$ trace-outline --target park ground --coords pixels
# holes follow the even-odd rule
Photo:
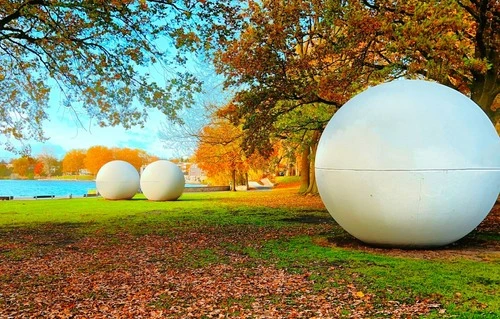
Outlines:
[[[500,209],[499,203],[478,228],[457,243],[436,250],[415,250],[385,249],[366,246],[342,230],[329,215],[318,196],[300,196],[294,184],[287,184],[270,191],[203,193],[184,194],[177,202],[151,202],[139,197],[129,201],[109,201],[99,198],[0,202],[0,318],[313,318],[500,318]]]

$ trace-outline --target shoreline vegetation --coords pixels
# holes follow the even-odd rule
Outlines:
[[[89,317],[208,318],[212,317],[261,318],[498,318],[500,314],[500,300],[496,297],[500,284],[500,203],[476,229],[458,242],[438,249],[390,249],[367,246],[346,233],[330,216],[318,196],[301,196],[293,183],[283,183],[271,191],[238,192],[186,193],[174,202],[152,202],[139,195],[128,201],[108,201],[101,198],[4,202],[0,206],[0,317]]]

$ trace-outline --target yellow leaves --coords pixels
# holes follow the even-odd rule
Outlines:
[[[20,158],[12,160],[13,170],[14,173],[19,175],[20,176],[27,176],[29,168],[33,164],[34,160],[32,158],[28,157],[22,157]]]
[[[115,148],[111,149],[103,146],[94,146],[86,150],[70,150],[63,159],[63,172],[72,174],[76,174],[80,172],[80,170],[87,169],[91,174],[96,174],[102,165],[112,160],[123,160],[128,162],[138,170],[143,166],[159,158],[150,155],[143,150],[126,148]]]
[[[113,152],[108,148],[104,146],[94,146],[87,149],[86,156],[84,161],[86,169],[92,174],[96,175],[100,168],[105,164],[110,161],[114,159]]]
[[[365,296],[365,294],[361,291],[359,291],[355,293],[355,296],[358,298],[364,298]]]
[[[136,168],[139,171],[142,166],[147,164],[149,159],[148,156],[145,156],[144,152],[140,150],[136,149],[124,148],[114,148],[113,151],[114,155],[114,159],[126,161]]]
[[[86,154],[84,150],[79,150],[75,149],[67,152],[63,159],[62,164],[64,174],[65,173],[74,174],[78,174],[80,170],[84,169],[85,167],[84,162]]]
[[[145,0],[139,0],[139,1],[141,8],[141,9],[146,10],[148,7],[147,1]]]
[[[238,129],[229,123],[222,121],[205,127],[204,127],[200,136],[200,143],[198,148],[195,153],[195,159],[199,166],[210,175],[225,174],[230,174],[231,171],[238,168],[242,163],[241,158],[243,152],[239,145],[239,136],[241,133]]]
[[[160,91],[155,91],[153,94],[153,98],[156,100],[158,100],[162,98],[163,97],[163,93]]]
[[[486,73],[487,71],[491,66],[489,66],[487,60],[485,59],[470,58],[465,60],[465,64],[472,70],[473,70],[482,74]]]

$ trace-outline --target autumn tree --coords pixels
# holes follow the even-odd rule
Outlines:
[[[277,1],[248,2],[248,7],[243,9],[234,19],[241,19],[246,22],[238,24],[229,20],[223,34],[216,44],[219,49],[216,53],[215,60],[219,72],[227,76],[226,85],[242,86],[235,99],[244,117],[249,128],[255,122],[257,126],[268,125],[274,121],[276,116],[305,103],[318,102],[333,104],[339,107],[354,94],[370,85],[400,77],[415,77],[431,79],[452,87],[470,96],[494,122],[498,115],[498,101],[499,85],[500,3],[490,0],[466,1],[451,0],[443,1],[423,1],[413,0],[397,2],[387,0],[335,1],[326,2],[294,0],[285,2]],[[295,102],[278,108],[277,103],[282,100]],[[224,36],[228,32],[233,36]]]
[[[133,166],[139,171],[141,167],[150,163],[151,161],[151,156],[144,151],[143,150],[126,148],[115,148],[111,151],[113,151],[113,155],[115,160],[121,160],[125,161],[129,163]]]
[[[359,73],[346,62],[349,58],[342,50],[348,45],[340,41],[335,45],[327,46],[322,38],[337,35],[347,35],[347,29],[341,25],[333,26],[332,21],[342,18],[345,14],[342,10],[341,4],[336,2],[312,2],[295,0],[286,2],[277,1],[249,2],[248,10],[242,10],[238,18],[247,22],[239,25],[240,29],[229,29],[235,33],[234,37],[224,37],[218,41],[219,51],[215,53],[215,62],[218,72],[226,76],[226,86],[239,87],[233,102],[236,120],[242,120],[245,133],[243,146],[251,152],[255,149],[265,153],[270,148],[269,139],[276,134],[275,123],[281,115],[310,104],[319,103],[327,104],[337,107],[343,104],[353,93],[360,89],[359,81],[354,79]],[[234,23],[228,23],[229,28],[233,28]]]
[[[358,69],[348,63],[349,56],[346,52],[348,43],[342,41],[327,47],[325,37],[347,35],[347,28],[341,24],[333,25],[333,21],[346,17],[341,2],[311,2],[295,0],[290,2],[266,1],[259,3],[249,2],[249,10],[242,10],[240,18],[247,22],[235,25],[242,28],[236,32],[239,36],[219,39],[215,60],[218,71],[227,77],[226,86],[239,88],[232,103],[225,109],[233,123],[241,124],[244,130],[243,147],[248,153],[259,152],[268,156],[272,151],[273,139],[293,139],[300,150],[302,182],[301,191],[315,192],[314,171],[310,169],[314,159],[314,150],[324,127],[337,108],[341,105],[366,82],[382,78],[378,72],[373,72],[371,80]],[[235,24],[228,24],[232,29]]]
[[[241,129],[224,120],[217,119],[212,123],[204,127],[199,135],[200,141],[194,155],[194,162],[212,178],[217,178],[231,182],[232,190],[236,191],[237,179],[238,175],[247,174],[249,167],[249,160],[246,156],[240,145]]]
[[[276,176],[298,176],[300,172],[297,165],[297,144],[293,143],[289,143],[288,139],[279,139],[273,143],[273,153],[270,158],[270,166],[273,170]]]
[[[85,159],[84,160],[85,167],[92,175],[96,175],[101,167],[105,164],[113,160],[114,159],[114,155],[112,150],[104,146],[92,146],[87,150]]]
[[[4,178],[10,176],[12,174],[12,170],[11,169],[7,167],[7,163],[3,161],[1,161],[0,164],[0,177]]]
[[[361,28],[357,36],[365,39],[360,54],[357,58],[360,63],[371,68],[380,69],[390,69],[407,76],[419,76],[439,82],[458,90],[471,97],[495,123],[499,120],[500,111],[498,97],[500,89],[500,2],[493,0],[473,0],[419,1],[415,0],[396,2],[386,0],[363,0],[357,18],[349,21],[349,28],[353,31],[363,25],[370,24],[372,28]]]
[[[274,129],[281,138],[286,140],[288,144],[297,145],[296,149],[299,153],[299,160],[301,183],[299,192],[304,193],[315,194],[318,192],[316,182],[314,166],[316,151],[321,133],[336,109],[330,105],[321,103],[307,104],[279,116],[274,124]]]
[[[167,0],[91,1],[47,0],[0,0],[0,92],[0,133],[8,139],[4,146],[10,149],[14,147],[12,141],[44,140],[42,122],[48,118],[49,96],[53,90],[58,91],[65,105],[77,114],[83,111],[99,126],[112,126],[121,124],[125,127],[143,123],[147,117],[147,109],[158,109],[171,119],[176,119],[178,110],[193,104],[193,94],[199,91],[198,81],[190,74],[180,68],[186,61],[184,50],[190,50],[197,41],[195,32],[205,20],[211,18],[209,11],[220,7],[217,1]],[[159,81],[145,71],[150,65],[165,70],[163,78]]]
[[[420,1],[412,0],[403,2],[385,1],[312,1],[292,0],[288,1],[250,1],[242,3],[234,16],[226,16],[225,27],[218,26],[222,31],[211,37],[216,48],[215,61],[217,71],[226,76],[226,86],[237,89],[233,102],[233,122],[242,125],[244,130],[243,145],[250,153],[256,149],[264,153],[270,151],[273,138],[283,135],[277,124],[285,114],[300,113],[303,108],[331,105],[329,116],[355,94],[368,86],[401,77],[424,78],[435,80],[468,94],[495,121],[499,112],[494,102],[498,95],[498,54],[499,6],[498,1],[485,0],[473,1]],[[322,116],[315,124],[320,134],[325,123]],[[307,156],[312,161],[313,153]]]
[[[50,151],[44,150],[42,153],[37,156],[37,161],[41,163],[43,168],[42,174],[37,174],[47,176],[49,177],[53,175],[57,175],[61,173],[62,163],[53,155],[52,155]]]
[[[19,158],[12,160],[13,169],[13,173],[18,175],[22,177],[26,177],[34,172],[33,171],[35,161],[32,157],[24,156]]]
[[[136,149],[137,152],[142,164],[140,165],[143,166],[144,166],[159,160],[161,159],[158,156],[150,154],[144,150]],[[140,170],[140,169],[141,168],[137,169]]]
[[[81,170],[85,168],[86,151],[79,149],[74,149],[67,152],[64,157],[62,161],[62,171],[67,174],[78,174]]]
[[[34,167],[33,171],[35,176],[40,176],[44,175],[45,171],[44,170],[44,163],[38,160],[35,164]]]

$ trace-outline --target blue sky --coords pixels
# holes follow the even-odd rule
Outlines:
[[[80,116],[81,125],[71,113],[61,107],[50,110],[50,121],[44,123],[45,134],[49,139],[46,143],[40,143],[31,141],[27,142],[31,145],[33,155],[37,155],[44,151],[60,159],[63,157],[66,152],[72,149],[86,149],[95,145],[102,145],[110,147],[120,147],[139,148],[163,158],[168,158],[175,155],[167,149],[165,149],[157,134],[160,124],[164,117],[158,112],[150,112],[151,117],[143,130],[139,126],[126,131],[122,126],[101,128],[92,124],[87,117]],[[18,156],[0,148],[0,160],[16,157]]]
[[[166,122],[166,118],[161,112],[154,110],[149,110],[149,117],[144,128],[136,127],[127,130],[120,126],[100,128],[82,113],[77,119],[73,112],[62,105],[54,95],[51,99],[51,106],[49,110],[49,121],[44,122],[44,131],[49,140],[43,144],[31,141],[27,142],[31,145],[33,155],[37,155],[43,152],[48,153],[60,159],[71,149],[86,149],[95,145],[103,145],[109,147],[119,147],[138,148],[164,159],[189,155],[187,149],[180,150],[180,147],[160,138],[158,134],[162,124]],[[214,73],[213,69],[205,64],[197,63],[190,64],[191,71],[198,75],[205,83],[204,92],[197,97],[197,102],[191,109],[182,111],[181,115],[193,131],[207,122],[207,116],[205,110],[205,104],[223,104],[227,99],[227,95],[222,92],[221,78]],[[0,160],[8,160],[19,156],[0,148]],[[161,73],[157,77],[164,77]]]

